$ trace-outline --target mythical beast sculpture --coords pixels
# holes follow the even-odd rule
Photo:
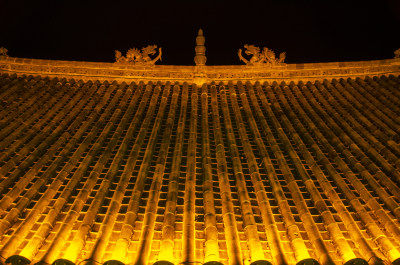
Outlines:
[[[279,58],[276,57],[275,52],[265,47],[263,48],[262,52],[260,52],[260,48],[253,45],[249,45],[247,44],[245,45],[244,46],[246,55],[251,55],[252,57],[248,60],[242,56],[242,49],[239,49],[238,52],[239,59],[245,63],[250,66],[260,66],[264,65],[271,66],[279,66],[284,64],[284,61],[286,57],[286,53],[284,52],[280,54]]]
[[[156,53],[157,45],[150,45],[146,47],[145,47],[140,50],[136,48],[132,48],[127,51],[126,56],[122,56],[121,52],[117,50],[115,51],[115,55],[116,63],[125,63],[137,65],[150,66],[154,65],[156,61],[160,60],[161,62],[162,50],[160,46],[159,51],[159,53],[157,57],[153,59],[149,56],[154,54]]]
[[[0,47],[0,56],[3,56],[8,57],[8,50],[4,47]]]
[[[393,58],[397,58],[395,59],[400,58],[400,48],[398,49],[395,51],[394,50],[395,57]]]

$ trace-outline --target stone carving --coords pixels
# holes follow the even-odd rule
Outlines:
[[[193,82],[199,86],[207,82],[205,70],[205,64],[207,60],[206,55],[205,38],[202,29],[199,29],[197,38],[196,39],[195,55],[194,60],[196,65],[195,68],[195,75],[194,73],[195,78],[194,78]]]
[[[251,55],[252,57],[248,60],[242,56],[242,49],[238,49],[238,55],[241,61],[245,63],[250,66],[259,66],[263,65],[272,66],[279,66],[284,64],[284,61],[286,57],[286,53],[282,52],[279,57],[279,58],[276,57],[275,52],[265,47],[263,48],[262,52],[260,52],[260,48],[253,45],[249,45],[247,44],[245,45],[244,46],[246,55]]]
[[[400,48],[398,49],[394,52],[395,56],[394,58],[400,58]]]
[[[205,43],[205,37],[204,37],[202,29],[199,29],[198,34],[198,35],[196,38],[196,45],[195,50],[196,54],[194,60],[196,65],[199,66],[204,66],[206,62],[207,59],[205,55],[206,50]]]
[[[115,51],[115,55],[116,63],[125,63],[137,65],[150,66],[154,65],[156,61],[161,60],[162,50],[160,46],[159,50],[159,53],[157,57],[153,59],[149,56],[154,54],[156,53],[157,45],[150,45],[146,47],[145,47],[140,50],[136,48],[132,48],[127,51],[126,56],[122,56],[122,53],[118,50]]]
[[[8,53],[7,55],[8,50],[4,47],[0,47],[0,56],[4,56],[8,57]]]

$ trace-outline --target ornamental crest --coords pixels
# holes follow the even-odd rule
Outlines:
[[[8,57],[8,53],[7,55],[8,51],[5,47],[0,47],[0,56],[4,56]]]
[[[279,58],[276,57],[275,52],[265,47],[263,48],[262,52],[260,52],[260,48],[253,45],[249,45],[248,44],[244,45],[245,50],[246,48],[245,54],[247,55],[251,55],[251,58],[248,60],[242,56],[242,49],[239,49],[238,52],[239,59],[245,63],[250,66],[261,66],[265,65],[270,66],[279,66],[284,65],[284,61],[286,57],[286,53],[284,52],[280,54]]]
[[[394,52],[395,56],[394,58],[400,58],[400,48],[398,49]]]
[[[158,50],[158,54],[159,53],[157,57],[153,59],[149,56],[154,54],[156,53],[157,45],[150,45],[146,47],[145,47],[140,50],[136,48],[132,48],[127,51],[126,56],[122,56],[122,53],[118,50],[115,51],[115,55],[116,63],[124,63],[143,66],[150,66],[154,65],[156,61],[161,60],[162,51],[161,46]]]

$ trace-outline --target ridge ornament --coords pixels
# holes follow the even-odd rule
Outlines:
[[[145,47],[140,50],[136,48],[132,48],[127,51],[126,56],[122,56],[122,54],[119,50],[115,50],[115,55],[116,63],[126,63],[135,65],[146,66],[152,66],[154,65],[156,61],[160,60],[161,62],[162,51],[161,47],[159,48],[158,49],[159,53],[157,57],[153,59],[149,56],[154,54],[156,53],[157,45],[150,45],[146,47]]]
[[[242,49],[239,49],[238,52],[239,59],[245,63],[249,66],[279,66],[284,65],[284,61],[286,57],[286,53],[282,52],[279,57],[279,58],[276,57],[275,52],[268,48],[264,47],[262,51],[263,52],[260,52],[260,48],[253,45],[244,44],[244,48],[246,49],[245,54],[247,55],[251,55],[252,57],[248,60],[242,56]]]

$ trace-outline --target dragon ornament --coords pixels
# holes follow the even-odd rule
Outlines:
[[[284,65],[284,61],[286,57],[286,53],[282,52],[279,57],[279,58],[276,57],[275,52],[265,47],[263,49],[261,53],[260,48],[253,45],[249,45],[247,44],[243,46],[246,49],[245,54],[250,56],[252,57],[248,60],[242,56],[242,49],[239,49],[238,52],[239,59],[245,63],[249,66],[265,66],[263,65],[272,66],[279,66]]]
[[[122,56],[122,53],[118,50],[115,51],[115,55],[116,63],[126,63],[136,65],[146,66],[150,66],[154,65],[156,61],[160,60],[161,62],[162,51],[161,46],[158,50],[159,53],[157,57],[153,59],[149,56],[154,54],[156,53],[157,45],[150,45],[146,47],[145,47],[140,50],[136,48],[132,48],[127,51],[126,56]]]

